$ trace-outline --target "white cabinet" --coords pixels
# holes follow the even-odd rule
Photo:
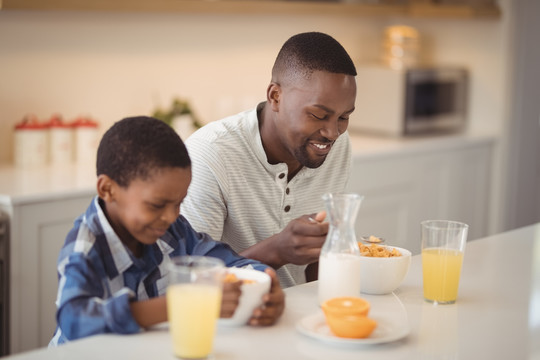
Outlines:
[[[10,219],[9,260],[9,350],[11,354],[46,346],[52,337],[56,325],[55,314],[56,310],[55,303],[58,284],[57,280],[56,263],[60,249],[68,232],[72,228],[75,218],[84,212],[90,203],[95,193],[95,174],[69,167],[60,169],[46,168],[38,170],[0,169],[1,178],[0,183],[0,209],[8,214]]]
[[[13,207],[11,250],[10,303],[11,323],[10,340],[12,353],[46,346],[52,337],[56,325],[55,314],[56,309],[55,302],[58,283],[57,282],[56,261],[61,247],[68,232],[72,227],[74,219],[84,211],[90,203],[92,196],[84,196],[80,198],[74,198],[36,203],[29,203]]]
[[[407,142],[394,151],[368,156],[360,149],[354,150],[351,175],[347,190],[365,195],[357,220],[356,229],[357,235],[376,235],[387,239],[389,244],[409,249],[415,254],[420,253],[420,221],[430,219],[447,219],[465,222],[470,225],[469,240],[488,235],[489,201],[489,188],[494,140],[490,138],[473,139],[465,138],[430,140],[422,145],[422,142],[412,145]],[[363,139],[353,139],[353,145],[357,142],[361,143]]]

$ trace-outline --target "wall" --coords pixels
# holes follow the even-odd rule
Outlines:
[[[254,105],[264,98],[272,64],[281,44],[291,35],[297,32],[315,29],[331,33],[342,41],[356,57],[363,51],[362,47],[353,45],[363,43],[362,34],[369,30],[367,25],[352,26],[358,19],[348,19],[317,17],[293,18],[258,15],[251,17],[219,15],[77,13],[65,12],[6,12],[0,12],[0,48],[2,52],[0,67],[0,107],[2,156],[0,162],[11,161],[10,133],[13,124],[29,111],[46,118],[54,112],[60,112],[69,118],[86,112],[102,121],[105,129],[114,121],[128,115],[149,113],[158,105],[169,105],[172,97],[181,96],[190,99],[204,122]],[[353,28],[366,30],[349,31]]]
[[[537,98],[540,93],[540,49],[537,38],[540,31],[540,2],[536,0],[518,0],[513,3],[513,20],[510,27],[512,35],[511,51],[513,55],[509,70],[511,81],[508,86],[510,103],[508,119],[505,132],[508,150],[502,157],[502,161],[505,165],[504,188],[505,197],[502,202],[499,221],[506,230],[535,223],[540,220],[540,103]]]
[[[338,39],[357,62],[371,61],[377,57],[384,26],[399,24],[415,26],[421,32],[424,57],[432,62],[461,64],[468,67],[471,74],[469,131],[494,133],[502,138],[494,162],[490,227],[493,233],[502,229],[506,173],[504,160],[509,144],[504,141],[509,121],[510,93],[511,32],[510,25],[513,6],[512,0],[500,0],[503,15],[501,19],[419,19],[392,17],[366,17],[329,15],[283,16],[256,14],[248,16],[224,14],[191,14],[36,11],[0,11],[0,164],[12,163],[13,127],[26,113],[34,113],[43,119],[59,111],[67,120],[86,113],[102,122],[102,132],[115,121],[129,115],[150,114],[156,106],[167,106],[176,95],[189,99],[204,123],[249,108],[264,99],[272,64],[282,43],[293,34],[304,31],[320,31],[329,33]]]
[[[360,18],[349,16],[308,16],[156,14],[46,11],[1,11],[0,17],[0,163],[12,162],[12,127],[27,113],[34,113],[44,119],[57,111],[69,119],[81,114],[88,114],[103,122],[103,131],[113,122],[127,115],[148,114],[157,106],[167,106],[175,95],[190,99],[204,122],[251,107],[264,98],[272,64],[281,45],[288,37],[298,32],[316,30],[332,34],[348,49],[352,57],[359,62],[377,57],[383,28],[396,22],[416,26],[424,37],[424,49],[428,57],[437,62],[452,62],[467,65],[472,71],[471,128],[498,132],[503,124],[500,108],[504,104],[502,90],[504,58],[500,53],[504,45],[504,20],[448,20],[384,18]]]

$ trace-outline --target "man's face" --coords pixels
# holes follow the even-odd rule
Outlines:
[[[178,168],[162,168],[154,171],[152,176],[147,179],[135,179],[126,187],[121,187],[115,184],[113,199],[107,202],[107,214],[112,226],[123,242],[130,247],[136,245],[136,243],[153,244],[162,236],[179,215],[179,210],[181,203],[187,194],[187,190],[191,180],[191,168]]]
[[[356,84],[354,76],[319,71],[315,71],[309,80],[305,80],[286,86],[281,87],[281,92],[278,117],[278,134],[281,144],[290,155],[303,166],[311,168],[316,168],[322,165],[337,138],[347,130],[349,117],[354,109],[356,94]]]

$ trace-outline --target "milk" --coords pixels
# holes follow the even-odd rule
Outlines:
[[[319,271],[318,280],[319,300],[320,304],[329,299],[337,297],[355,297],[360,296],[360,254],[355,232],[355,221],[363,196],[352,193],[348,194],[344,193],[326,193],[322,198],[325,204],[329,221],[329,230],[319,258]]]
[[[320,255],[319,262],[318,291],[320,304],[327,300],[335,297],[352,296],[356,297],[360,295],[360,256],[355,254],[337,253],[329,253]]]

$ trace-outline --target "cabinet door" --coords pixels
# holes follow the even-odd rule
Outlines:
[[[464,150],[454,153],[448,155],[448,193],[452,195],[448,198],[447,209],[447,218],[464,222],[470,225],[468,237],[469,240],[480,238],[488,235],[488,223],[491,206],[490,198],[492,153],[490,147],[483,146]]]
[[[355,192],[365,196],[355,226],[357,236],[364,236],[375,235],[387,239],[389,244],[409,249],[414,253],[411,241],[408,236],[412,224],[411,219],[411,213],[414,203],[418,201],[417,194],[419,186],[415,171],[409,167],[413,166],[413,161],[405,161],[401,158],[390,157],[382,159],[368,160],[354,157],[347,191]]]
[[[92,195],[77,198],[55,201],[26,204],[15,206],[12,221],[14,227],[11,242],[11,281],[10,285],[11,299],[11,353],[30,350],[39,347],[46,346],[52,337],[56,326],[55,314],[56,310],[55,303],[58,283],[57,279],[56,262],[61,246],[76,217],[84,212],[91,200]]]
[[[358,193],[365,196],[356,224],[356,235],[376,235],[387,239],[388,244],[409,249],[414,254],[420,253],[420,222],[429,219],[445,219],[465,222],[470,225],[469,232],[469,240],[488,235],[489,196],[492,146],[492,141],[456,148],[418,153],[398,154],[377,159],[370,159],[358,156],[353,158],[351,174],[347,190]]]

